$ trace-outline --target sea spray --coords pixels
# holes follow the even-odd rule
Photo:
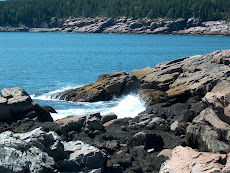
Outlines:
[[[53,113],[51,114],[54,120],[55,120],[70,116],[77,116],[87,114],[89,113],[98,111],[99,112],[103,115],[113,112],[118,116],[118,118],[130,117],[134,117],[138,115],[141,112],[145,110],[145,105],[144,101],[140,99],[138,95],[130,94],[120,98],[116,98],[113,100],[109,101],[91,102],[93,103],[85,102],[76,103],[70,102],[60,102],[59,100],[59,104],[63,104],[62,105],[61,109],[56,109],[55,106],[53,107],[55,108],[57,112],[58,113]],[[54,102],[58,103],[58,101],[51,101]]]
[[[118,117],[119,118],[130,117],[134,118],[136,116],[141,112],[145,110],[145,102],[142,100],[141,100],[139,96],[135,94],[136,95],[132,94],[134,95],[130,95],[124,96],[124,97],[120,99],[120,101],[117,106],[111,108],[111,112],[114,112]]]
[[[60,101],[58,98],[58,94],[62,92],[67,90],[72,89],[79,87],[81,86],[74,86],[76,87],[70,86],[66,86],[64,87],[63,87],[60,89],[55,90],[44,94],[39,96],[33,95],[31,95],[31,98],[34,99],[43,100],[47,100]]]
[[[103,115],[113,112],[119,117],[117,118],[131,117],[135,117],[141,112],[145,110],[145,102],[142,100],[140,98],[137,94],[129,94],[119,98],[115,98],[110,101],[87,102],[81,102],[75,103],[75,102],[59,100],[57,96],[60,92],[66,91],[66,90],[75,88],[80,86],[72,87],[74,86],[65,86],[60,89],[54,90],[39,96],[33,95],[31,95],[31,98],[36,100],[40,105],[49,105],[56,109],[57,113],[53,113],[51,114],[54,120],[55,120],[70,116],[77,116],[87,114],[89,113],[98,111],[99,112]]]

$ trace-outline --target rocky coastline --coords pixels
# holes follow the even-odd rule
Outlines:
[[[123,173],[148,173],[153,172],[168,173],[175,172],[179,173],[188,172],[221,172],[226,173],[230,171],[229,157],[230,143],[230,50],[214,51],[206,55],[200,55],[182,58],[159,64],[152,68],[148,67],[140,70],[135,70],[131,73],[120,72],[101,75],[96,82],[78,88],[65,91],[53,96],[63,100],[78,102],[92,102],[102,100],[110,100],[113,95],[119,96],[136,91],[146,103],[146,110],[134,118],[128,118],[118,119],[114,113],[102,116],[99,111],[81,116],[72,116],[54,121],[49,112],[56,112],[53,108],[46,106],[40,106],[32,100],[27,92],[20,88],[6,88],[1,91],[0,98],[0,131],[0,172],[58,172]]]
[[[43,25],[39,28],[30,28],[22,25],[18,27],[0,27],[0,32],[62,32],[85,33],[123,33],[146,34],[172,34],[195,35],[219,35],[230,36],[230,23],[225,20],[215,21],[209,21],[203,22],[196,18],[184,19],[171,20],[167,19],[146,19],[148,18],[140,19],[136,19],[124,17],[116,18],[80,18],[73,18],[71,17],[67,19],[54,19],[48,24],[47,22],[43,22]]]

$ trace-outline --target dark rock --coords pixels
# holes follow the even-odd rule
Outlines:
[[[68,122],[60,126],[60,132],[64,134],[69,133],[67,132],[73,131],[80,132],[82,127],[83,127],[84,123],[85,123],[86,119],[85,117],[82,117],[78,119],[73,121]]]
[[[98,145],[97,144],[97,148],[101,149],[105,149],[109,154],[112,154],[116,151],[120,149],[120,144],[118,140],[114,140],[110,141],[107,141],[102,143]]]
[[[194,18],[189,18],[187,21],[187,22],[186,28],[197,27],[195,26],[200,26],[202,22],[198,19]]]
[[[11,123],[18,120],[21,120],[27,117],[31,118],[35,118],[40,121],[44,122],[45,121],[53,121],[53,120],[50,114],[31,99],[29,95],[24,89],[18,88],[6,88],[2,90],[0,97],[0,107],[1,111],[0,116],[0,121],[4,122],[5,121]]]
[[[118,164],[114,164],[114,165],[108,168],[107,169],[106,171],[110,173],[123,173],[123,171],[122,167]]]
[[[100,112],[93,112],[91,113],[86,115],[86,118],[89,119],[95,117],[101,120],[102,116],[101,116]]]
[[[150,30],[152,31],[156,29],[157,27],[157,23],[156,22],[152,22],[150,26]]]
[[[141,23],[131,23],[130,26],[131,29],[139,28],[143,26],[142,25]]]
[[[117,115],[113,114],[115,113],[111,113],[103,116],[102,117],[101,121],[103,125],[104,124],[114,119],[117,119]]]
[[[82,87],[62,92],[55,96],[53,97],[57,97],[64,100],[78,102],[87,102],[104,101],[112,99],[115,96],[120,96],[123,94],[133,91],[139,87],[137,79],[133,76],[123,72],[119,72],[115,73],[112,73],[99,76],[99,77],[96,83],[86,85]]]
[[[192,124],[189,125],[186,131],[186,138],[189,145],[195,148],[197,148],[201,151],[207,151],[225,153],[229,152],[230,148],[228,144],[229,140],[229,128],[230,130],[229,122],[230,124],[229,103],[230,103],[229,94],[228,90],[230,86],[228,80],[221,81],[213,88],[212,92],[208,92],[202,100],[207,107],[207,108],[202,111],[197,117],[193,119]]]
[[[193,124],[191,124],[187,127],[186,134],[186,138],[188,145],[194,148],[198,148],[201,151],[207,151],[223,153],[228,153],[230,150],[230,148],[227,141],[229,140],[228,133],[230,129],[230,125],[220,120],[218,116],[212,109],[208,108],[201,112],[199,116],[198,116],[193,120]]]
[[[155,134],[146,133],[142,132],[140,132],[136,134],[128,141],[127,145],[130,147],[140,146],[144,146],[144,149],[147,150],[153,148],[154,148],[156,152],[157,151],[161,150],[164,144],[164,143],[161,137]]]
[[[41,106],[42,108],[51,113],[57,113],[55,109],[50,106]]]
[[[169,128],[165,120],[166,119],[164,119],[160,117],[155,117],[151,119],[150,118],[150,122],[149,120],[148,123],[146,127],[149,129],[157,129],[164,130],[168,131]]]
[[[18,121],[13,123],[10,125],[8,130],[10,130],[16,132],[23,133],[31,131],[37,128],[41,127],[47,132],[51,131],[55,131],[56,133],[60,134],[59,127],[61,125],[51,122],[40,122],[33,119],[26,118],[22,120],[18,120]]]
[[[174,132],[176,136],[177,135],[184,135],[186,131],[186,125],[183,123],[177,121],[173,122],[170,126],[170,130]]]
[[[177,19],[176,21],[171,24],[170,29],[172,31],[178,31],[184,29],[187,25],[187,20],[183,19]]]
[[[34,105],[34,110],[36,111],[39,116],[37,116],[37,119],[42,122],[49,121],[53,121],[53,119],[48,111],[47,111],[37,104]]]
[[[87,120],[86,121],[86,128],[87,128],[91,130],[95,130],[104,131],[104,127],[101,122],[98,118],[94,117],[95,118],[91,118]]]
[[[106,27],[112,26],[114,24],[114,20],[111,18],[103,22],[99,23],[99,24],[98,28],[94,30],[94,33],[102,33]]]

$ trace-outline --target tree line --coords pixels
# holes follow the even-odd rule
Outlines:
[[[8,25],[15,26],[21,23],[27,26],[32,27],[40,26],[41,22],[45,21],[49,23],[51,20],[63,18],[68,18],[69,16],[76,17],[123,17],[144,18],[165,18],[172,19],[193,17],[201,19],[202,21],[226,19],[230,19],[230,0],[7,0],[3,1],[0,1],[0,25],[4,26]]]

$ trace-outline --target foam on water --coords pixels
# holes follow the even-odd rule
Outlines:
[[[39,96],[33,95],[31,95],[31,98],[36,100],[36,101],[41,103],[44,105],[49,105],[56,109],[57,113],[53,113],[51,114],[54,120],[60,119],[69,116],[77,116],[87,114],[89,113],[98,111],[99,112],[103,115],[113,112],[119,117],[117,118],[131,117],[135,117],[141,112],[145,110],[145,102],[139,98],[140,97],[136,94],[131,94],[118,98],[114,98],[113,100],[109,101],[87,102],[81,102],[77,103],[64,101],[63,100],[59,100],[57,96],[59,92],[61,92],[78,87],[80,86],[78,86],[72,87],[74,86],[66,86],[56,90],[44,94]]]
[[[76,87],[72,86],[66,86],[64,87],[63,87],[60,89],[55,90],[44,94],[39,96],[35,96],[34,94],[32,95],[31,96],[32,99],[44,100],[48,101],[49,100],[57,101],[61,101],[56,97],[55,97],[58,93],[71,89],[76,88],[81,86],[74,86]]]
[[[87,102],[78,103],[76,104],[84,107],[80,108],[74,108],[63,110],[57,110],[56,114],[53,113],[52,116],[54,120],[60,119],[69,116],[77,116],[87,114],[89,113],[98,111],[103,115],[113,112],[118,116],[118,118],[130,117],[134,117],[138,115],[141,112],[145,110],[145,105],[144,101],[140,99],[138,95],[130,94],[129,95],[116,99],[109,101],[101,102],[103,101],[92,103],[85,103]]]
[[[141,112],[145,110],[145,102],[143,100],[142,101],[138,95],[128,95],[122,98],[121,98],[117,106],[111,108],[111,112],[114,112],[118,117],[119,118],[130,117],[134,118],[136,116]]]

